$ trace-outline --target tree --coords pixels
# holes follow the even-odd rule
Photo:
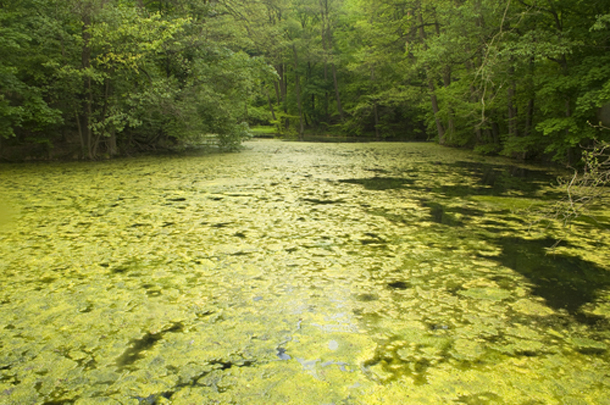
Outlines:
[[[134,150],[152,150],[186,143],[205,134],[214,134],[223,149],[235,149],[250,132],[244,122],[244,97],[240,92],[251,93],[263,71],[269,72],[267,66],[239,49],[246,42],[231,3],[201,1],[53,0],[45,1],[29,0],[25,2],[5,1],[0,4],[0,18],[3,34],[0,43],[0,52],[4,57],[0,63],[0,116],[8,123],[0,134],[5,140],[1,148],[30,147],[37,143],[45,145],[48,152],[54,147],[69,151],[77,144],[81,156],[91,159]],[[227,27],[233,27],[234,36],[227,36]]]
[[[43,13],[33,15],[27,11],[34,7],[45,6],[33,1],[5,1],[0,4],[0,122],[0,140],[10,138],[14,141],[23,141],[35,144],[46,144],[47,140],[43,134],[47,131],[62,123],[61,113],[45,100],[45,87],[49,82],[43,73],[49,70],[43,65],[46,60],[45,44],[48,43],[43,32],[34,28],[43,26],[46,21]]]

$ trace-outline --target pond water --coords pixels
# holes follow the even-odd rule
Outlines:
[[[506,160],[485,158],[431,144],[334,144],[290,143],[269,140],[248,142],[243,153],[139,158],[93,163],[0,165],[3,212],[0,222],[0,404],[469,404],[610,404],[610,235],[593,221],[576,222],[567,236],[557,227],[530,229],[536,209],[551,204],[562,192],[553,186],[556,175],[539,167],[517,166]],[[598,219],[608,227],[608,207],[598,207]],[[563,240],[555,250],[548,249],[563,235]]]

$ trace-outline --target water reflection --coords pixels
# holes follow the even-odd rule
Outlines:
[[[357,179],[343,179],[339,180],[340,183],[355,184],[362,185],[365,189],[370,190],[390,190],[403,189],[414,183],[414,180],[404,178],[382,177],[374,176],[376,177]]]
[[[515,192],[524,197],[540,197],[540,191],[549,185],[556,183],[557,176],[541,169],[535,170],[517,166],[505,165],[488,164],[480,162],[473,162],[460,161],[446,165],[466,175],[477,180],[478,187],[466,189],[460,187],[456,188],[444,187],[443,191],[450,195],[464,196],[469,194],[476,193],[499,196]],[[561,194],[555,192],[553,196],[561,196]]]
[[[572,257],[554,253],[551,249],[557,242],[552,239],[527,239],[515,237],[498,238],[498,243],[502,250],[502,254],[497,258],[503,265],[512,269],[526,277],[533,285],[530,292],[545,299],[546,304],[557,310],[564,310],[578,320],[591,322],[592,316],[588,317],[580,311],[584,305],[591,303],[600,298],[600,294],[610,287],[610,272],[606,269],[577,257]],[[599,320],[605,319],[599,316]]]

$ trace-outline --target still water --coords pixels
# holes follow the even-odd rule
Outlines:
[[[537,212],[562,194],[554,184],[556,173],[428,144],[319,144],[254,141],[242,153],[138,158],[95,163],[0,165],[2,204],[0,228],[0,404],[363,404],[610,404],[610,236],[600,225],[609,226],[608,207],[598,207],[597,222],[586,220],[575,223],[567,235],[559,226],[531,227]],[[554,250],[548,250],[560,237],[564,239]]]

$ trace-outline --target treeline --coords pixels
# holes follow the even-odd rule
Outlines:
[[[610,102],[610,0],[269,0],[255,3],[268,9],[267,24],[277,29],[279,39],[264,48],[266,60],[274,65],[280,77],[269,90],[274,101],[282,106],[281,112],[297,118],[297,132],[302,133],[303,125],[315,129],[338,128],[342,133],[376,139],[408,137],[412,139],[433,138],[441,144],[469,147],[483,153],[497,153],[521,159],[543,157],[566,161],[579,158],[579,148],[607,135],[598,128],[600,108]]]
[[[230,28],[235,19],[225,8],[207,1],[51,0],[0,0],[0,145],[4,159],[22,156],[41,158],[53,156],[92,159],[134,151],[163,149],[200,141],[203,134],[211,134],[223,149],[234,149],[249,132],[246,122],[247,100],[244,96],[265,76],[273,77],[273,71],[260,59],[251,57],[242,51]]]
[[[501,154],[522,159],[544,157],[566,162],[579,158],[580,148],[608,136],[596,126],[610,102],[610,0],[157,0],[0,0],[0,135],[3,151],[21,145],[38,145],[48,151],[64,145],[75,145],[78,156],[92,158],[132,150],[155,149],[202,141],[201,136],[212,134],[224,148],[235,148],[249,133],[248,126],[273,125],[277,132],[302,139],[305,133],[338,134],[369,139],[434,139],[441,144],[473,148],[482,153]]]
[[[410,0],[404,1],[360,0],[351,15],[355,22],[359,52],[362,56],[357,66],[362,70],[361,81],[366,74],[365,66],[373,72],[380,69],[390,70],[385,74],[377,74],[370,100],[378,105],[391,106],[397,98],[416,107],[426,124],[427,132],[442,144],[472,147],[481,152],[500,154],[521,158],[548,156],[565,161],[575,159],[579,146],[605,135],[587,123],[598,124],[598,109],[610,101],[610,2],[606,0]]]

